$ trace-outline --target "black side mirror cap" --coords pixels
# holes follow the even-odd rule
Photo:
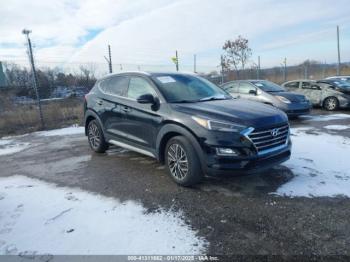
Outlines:
[[[145,94],[143,95],[142,95],[137,98],[137,102],[141,104],[154,104],[156,101],[155,97],[151,94]]]
[[[249,94],[256,95],[257,95],[257,91],[255,90],[249,90]]]

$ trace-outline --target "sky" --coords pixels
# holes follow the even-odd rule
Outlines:
[[[175,68],[171,59],[178,49],[180,70],[193,70],[193,57],[196,53],[198,71],[206,71],[217,70],[224,42],[229,39],[234,39],[241,35],[249,40],[253,53],[248,66],[257,62],[257,57],[261,56],[261,68],[279,66],[286,56],[288,65],[295,65],[309,59],[330,63],[337,62],[336,26],[340,25],[340,40],[342,61],[350,61],[350,6],[348,0],[287,0],[283,1],[273,0],[141,0],[134,1],[126,0],[77,0],[73,1],[61,0],[48,1],[44,0],[13,0],[9,1],[1,0],[5,3],[0,5],[0,61],[15,61],[23,64],[27,64],[26,39],[21,32],[23,28],[32,29],[31,38],[33,42],[36,62],[40,66],[52,66],[67,67],[84,63],[93,64],[102,71],[107,71],[106,57],[108,44],[111,45],[114,70],[171,70]]]

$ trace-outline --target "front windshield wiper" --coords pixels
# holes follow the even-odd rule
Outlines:
[[[179,100],[175,101],[170,102],[172,103],[195,103],[199,101],[200,100]]]
[[[200,101],[204,101],[219,100],[224,100],[228,99],[228,97],[222,96],[212,96],[208,97],[205,97],[199,100]]]

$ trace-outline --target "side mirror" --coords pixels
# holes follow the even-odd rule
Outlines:
[[[253,95],[257,95],[257,90],[252,90],[254,89],[250,90],[249,89],[249,94]]]
[[[154,104],[156,101],[155,97],[151,94],[147,93],[149,94],[146,94],[142,95],[137,98],[137,102],[141,104]]]

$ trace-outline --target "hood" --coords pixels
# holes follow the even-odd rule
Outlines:
[[[193,116],[205,117],[211,119],[231,122],[251,127],[260,128],[266,126],[271,126],[287,122],[288,119],[285,113],[274,107],[257,102],[241,99],[232,99],[228,100],[218,100],[194,103],[174,104],[171,105],[174,110]]]
[[[350,87],[339,87],[334,90],[336,90],[340,92],[345,94],[350,95]]]
[[[282,91],[283,92],[270,92],[268,93],[274,96],[281,96],[286,98],[292,102],[302,102],[306,101],[306,99],[304,95],[295,93]]]

